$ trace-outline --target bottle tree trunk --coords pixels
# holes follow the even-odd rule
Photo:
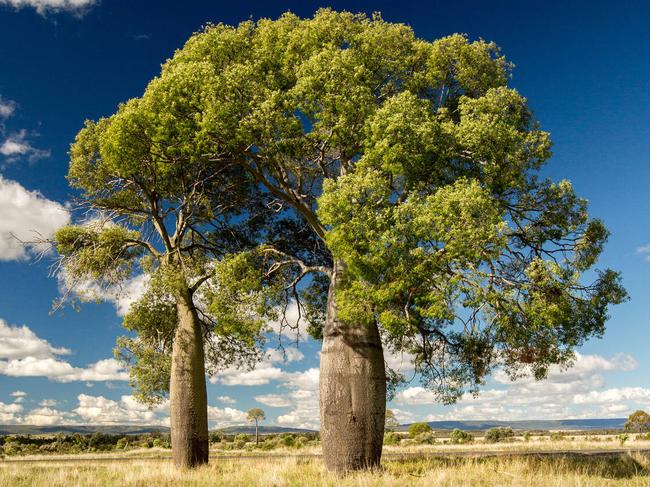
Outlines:
[[[203,338],[200,321],[189,290],[185,290],[177,295],[177,304],[178,324],[173,343],[170,388],[170,405],[172,454],[175,466],[183,468],[188,468],[207,463],[209,451],[207,408]]]
[[[255,423],[256,430],[255,434],[256,440],[256,445],[259,445],[258,427],[258,421],[256,418]]]
[[[338,260],[334,265],[328,297],[327,314],[324,332],[320,368],[320,399],[321,439],[324,459],[327,469],[339,473],[377,467],[380,462],[384,432],[386,397],[386,375],[381,338],[376,324],[369,326],[344,323],[338,319],[334,293],[341,280],[344,264]]]

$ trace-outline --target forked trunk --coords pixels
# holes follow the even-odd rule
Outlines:
[[[207,463],[209,450],[204,354],[201,325],[189,291],[188,289],[177,296],[178,323],[173,344],[170,387],[170,405],[172,452],[174,463],[177,467],[185,468]]]
[[[320,398],[321,440],[325,464],[329,470],[341,473],[349,471],[377,467],[380,462],[384,431],[386,396],[386,380],[384,359],[380,335],[376,324],[369,326],[359,326],[343,323],[338,319],[334,295],[336,287],[341,281],[344,264],[338,260],[334,266],[329,290],[326,322],[324,330],[320,369]]]

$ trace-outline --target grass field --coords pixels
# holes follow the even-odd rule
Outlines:
[[[279,450],[267,455],[214,451],[208,466],[191,471],[177,471],[168,459],[169,451],[154,449],[117,454],[54,456],[29,456],[0,461],[0,486],[208,486],[342,486],[540,486],[545,487],[572,486],[589,487],[612,486],[650,486],[650,455],[634,450],[650,448],[650,442],[633,442],[625,454],[604,457],[599,453],[622,448],[614,441],[594,442],[580,441],[536,441],[491,445],[478,444],[464,446],[436,445],[405,448],[397,447],[386,448],[381,470],[350,475],[343,478],[335,477],[326,472],[316,448],[305,451]],[[431,457],[435,455],[455,455],[460,454],[491,455],[497,453],[502,456],[472,457]],[[598,452],[598,455],[548,455],[552,452]],[[399,459],[396,454],[422,454],[422,458]]]

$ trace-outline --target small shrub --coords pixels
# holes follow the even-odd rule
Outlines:
[[[432,430],[428,423],[421,422],[411,424],[408,428],[408,432],[409,438],[415,438],[419,435],[423,433],[431,432]]]
[[[459,429],[455,429],[451,432],[449,441],[453,444],[464,444],[472,442],[474,438],[471,434],[465,431]]]
[[[433,432],[431,431],[427,431],[429,432],[424,432],[417,435],[414,439],[416,443],[421,444],[435,444],[435,436]]]
[[[298,449],[302,448],[307,445],[309,441],[307,437],[302,436],[300,436],[295,439],[293,447]]]
[[[387,432],[384,436],[384,440],[383,444],[386,445],[397,445],[399,444],[401,440],[401,436],[398,434],[394,432]]]
[[[515,435],[513,430],[509,427],[495,427],[497,428],[492,428],[487,431],[485,437],[486,442],[490,443],[505,442],[513,439]]]
[[[650,441],[650,433],[646,433],[642,434],[638,434],[635,439],[637,441]]]
[[[250,436],[244,433],[239,433],[241,434],[237,434],[234,438],[234,442],[243,442],[245,443],[250,441]]]
[[[562,441],[566,439],[564,434],[561,432],[552,432],[550,436],[551,441]]]
[[[124,449],[126,448],[128,444],[128,439],[125,437],[121,437],[123,438],[119,438],[116,443],[116,449]]]
[[[619,434],[617,437],[621,446],[623,446],[628,439],[629,439],[629,435],[624,433],[623,434]]]
[[[531,438],[531,436],[530,432],[526,431],[523,436],[524,441],[529,442]]]

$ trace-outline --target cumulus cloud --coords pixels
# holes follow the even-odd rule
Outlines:
[[[217,399],[220,402],[224,404],[235,404],[236,402],[236,400],[226,395],[221,395],[223,396],[218,396]]]
[[[5,99],[0,95],[0,121],[6,120],[11,117],[14,113],[17,107],[17,103],[14,101]]]
[[[497,372],[494,377],[494,382],[504,387],[489,389],[481,392],[477,398],[467,393],[453,406],[443,413],[428,415],[427,420],[440,420],[455,419],[460,420],[481,419],[552,419],[620,416],[634,408],[635,404],[650,405],[650,389],[636,388],[607,389],[603,375],[604,372],[633,370],[638,364],[631,355],[621,354],[608,358],[595,355],[585,355],[577,354],[575,362],[569,369],[563,370],[558,367],[552,367],[546,380],[538,381],[528,377],[511,382],[504,372]],[[396,402],[402,406],[433,405],[438,403],[434,393],[419,386],[414,386],[399,392],[396,397]]]
[[[92,396],[81,393],[78,397],[79,405],[73,411],[82,421],[91,424],[132,424],[165,425],[169,425],[168,410],[168,403],[166,402],[152,408],[137,402],[131,395],[124,395],[118,400],[109,399],[103,396]]]
[[[37,191],[29,191],[17,182],[8,180],[0,176],[0,261],[20,260],[25,259],[31,254],[46,251],[49,246],[40,244],[24,244],[20,241],[28,242],[37,239],[51,239],[57,229],[69,223],[71,214],[60,204],[46,198]]]
[[[145,292],[150,279],[150,275],[142,274],[133,277],[118,285],[111,286],[110,288],[102,288],[92,281],[88,281],[78,282],[71,285],[65,282],[67,277],[64,271],[58,274],[61,292],[65,292],[65,289],[71,288],[75,295],[83,300],[92,301],[105,301],[113,304],[118,315],[122,317],[127,314],[132,304],[141,298]]]
[[[56,347],[38,336],[26,326],[11,326],[0,318],[0,374],[15,377],[46,377],[56,382],[128,380],[128,374],[114,358],[101,360],[82,368],[73,366],[69,363],[61,360],[58,356],[71,354],[69,349]]]
[[[41,407],[29,411],[21,420],[22,423],[32,425],[45,426],[63,424],[70,424],[77,423],[78,421],[74,414],[67,411],[61,411],[53,409],[49,407]]]
[[[294,362],[302,360],[304,356],[296,347],[288,347],[283,350],[269,349],[265,350],[265,358],[252,370],[242,370],[235,367],[231,367],[224,370],[216,377],[209,379],[213,383],[219,382],[224,385],[231,386],[256,386],[268,384],[272,381],[281,380],[285,378],[287,373],[275,364],[286,362]]]
[[[287,407],[292,405],[292,402],[287,396],[278,394],[267,394],[263,395],[254,396],[255,400],[260,403],[270,407]]]
[[[25,8],[32,8],[40,15],[44,16],[50,13],[57,13],[64,12],[72,14],[76,16],[83,16],[91,8],[100,2],[97,0],[0,0],[0,5],[5,5],[10,6],[18,10]]]
[[[0,422],[7,424],[13,424],[19,422],[21,419],[20,414],[23,410],[23,406],[18,403],[13,403],[7,404],[0,401]]]
[[[0,154],[6,157],[8,162],[14,162],[20,159],[26,159],[32,163],[42,159],[50,157],[52,151],[35,148],[27,138],[27,131],[23,129],[8,136],[0,145]]]
[[[44,400],[40,401],[39,405],[43,407],[52,407],[57,405],[58,403],[58,401],[51,399],[42,399]]]
[[[240,410],[228,407],[222,408],[212,406],[208,406],[208,421],[215,427],[221,427],[236,424],[240,424],[247,421],[247,416],[245,412]]]

